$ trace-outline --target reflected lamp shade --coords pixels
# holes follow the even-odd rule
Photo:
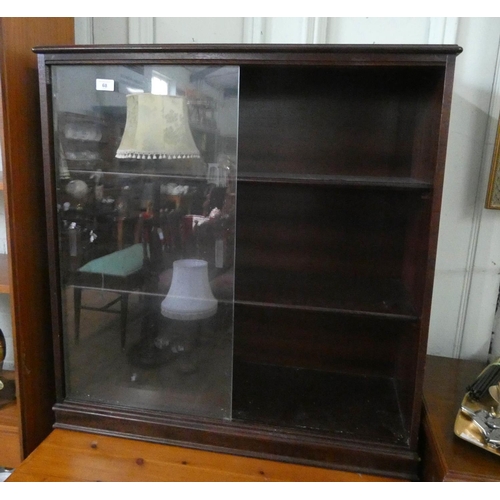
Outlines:
[[[176,159],[199,158],[200,154],[194,140],[189,126],[187,102],[183,96],[172,96],[144,93],[127,95],[127,103],[126,124],[119,148],[116,153],[116,157],[120,159]]]
[[[208,278],[208,264],[206,261],[197,259],[182,259],[173,262],[173,272],[171,285],[168,293],[161,305],[161,312],[163,316],[171,319],[188,321],[193,320],[199,320],[211,317],[217,312],[217,301],[213,295]]]

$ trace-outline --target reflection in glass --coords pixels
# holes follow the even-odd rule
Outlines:
[[[69,398],[227,419],[231,416],[235,202],[238,69],[233,67],[167,66],[104,66],[56,66],[53,70],[53,94],[58,212],[67,394]]]

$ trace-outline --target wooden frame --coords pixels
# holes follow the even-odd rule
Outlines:
[[[430,310],[455,57],[462,51],[458,46],[130,46],[38,47],[42,122],[57,388],[56,426],[229,453],[405,478],[416,478],[419,461],[418,444],[423,375]],[[82,399],[67,391],[63,334],[58,238],[55,199],[51,67],[58,65],[207,64],[213,65],[238,64],[240,72],[238,147],[238,211],[235,265],[235,298],[232,403],[232,419],[220,419]],[[298,234],[293,223],[297,219],[302,229]]]
[[[500,118],[497,125],[496,138],[492,160],[485,206],[485,208],[500,210],[500,135]]]
[[[36,448],[51,431],[54,418],[52,407],[55,400],[51,323],[46,244],[46,232],[43,221],[44,198],[43,189],[42,150],[39,121],[39,100],[36,75],[37,59],[31,48],[37,44],[74,43],[74,18],[27,18],[1,17],[0,22],[0,142],[3,159],[3,177],[0,189],[4,189],[8,245],[8,255],[0,257],[0,293],[10,293],[15,369],[9,376],[16,379],[17,404],[6,406],[0,411],[0,466],[15,467]]]

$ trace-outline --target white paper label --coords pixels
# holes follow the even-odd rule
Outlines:
[[[101,91],[114,91],[115,84],[114,80],[108,79],[96,79],[96,90]]]

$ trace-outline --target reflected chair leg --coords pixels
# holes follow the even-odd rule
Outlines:
[[[121,296],[121,346],[123,350],[125,348],[126,340],[127,315],[128,313],[128,303],[129,293],[122,293]]]
[[[74,287],[74,309],[75,331],[75,339],[77,343],[79,342],[80,328],[80,319],[81,305],[82,289],[78,287]]]

